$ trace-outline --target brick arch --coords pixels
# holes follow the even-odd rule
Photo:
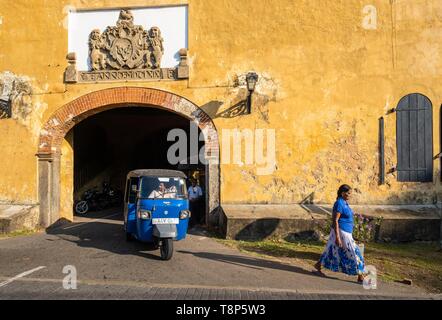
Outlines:
[[[204,132],[206,139],[206,153],[209,157],[213,157],[219,154],[219,143],[215,126],[210,117],[201,109],[197,105],[182,97],[169,92],[156,89],[136,87],[119,87],[92,92],[76,99],[57,110],[48,120],[43,127],[40,134],[38,152],[39,155],[57,154],[61,152],[61,145],[65,136],[73,127],[84,119],[94,114],[114,108],[137,105],[145,107],[155,107],[176,113],[190,120],[197,122],[200,128]]]
[[[61,147],[65,135],[77,124],[92,115],[115,108],[134,106],[158,108],[175,113],[197,123],[205,137],[206,155],[208,162],[206,169],[206,184],[207,188],[206,197],[206,218],[210,225],[214,226],[218,224],[220,199],[219,142],[216,128],[211,118],[201,109],[197,105],[182,97],[169,92],[156,89],[137,87],[118,87],[91,92],[76,99],[61,107],[47,120],[42,129],[40,135],[37,155],[39,159],[39,175],[38,188],[40,208],[40,225],[47,227],[59,221],[60,196],[60,167]]]

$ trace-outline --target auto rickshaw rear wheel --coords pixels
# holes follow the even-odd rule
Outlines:
[[[162,260],[167,261],[171,259],[173,254],[173,239],[168,238],[170,239],[161,239],[160,251]]]

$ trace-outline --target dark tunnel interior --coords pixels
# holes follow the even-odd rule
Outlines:
[[[126,177],[130,171],[138,169],[169,169],[182,171],[189,177],[197,179],[201,187],[205,190],[205,166],[200,161],[198,165],[173,165],[169,163],[167,156],[168,150],[177,141],[167,142],[168,133],[173,129],[183,129],[190,137],[190,120],[171,112],[153,108],[139,107],[124,107],[102,112],[86,119],[73,128],[74,138],[74,201],[79,201],[86,190],[93,188],[101,188],[103,182],[107,182],[114,188],[124,193]],[[187,139],[187,157],[197,156],[191,154],[190,139]],[[204,142],[198,142],[198,151],[204,146]]]

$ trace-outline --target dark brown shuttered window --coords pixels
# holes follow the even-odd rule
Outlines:
[[[421,94],[414,93],[406,96],[400,100],[397,109],[397,147],[398,163],[397,170],[399,182],[433,182],[433,135],[432,106],[431,101],[426,97]]]

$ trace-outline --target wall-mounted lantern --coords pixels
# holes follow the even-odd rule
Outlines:
[[[249,93],[247,99],[247,108],[248,114],[251,114],[252,100],[252,95],[255,90],[259,77],[255,72],[250,72],[246,75],[246,79],[248,92]]]

